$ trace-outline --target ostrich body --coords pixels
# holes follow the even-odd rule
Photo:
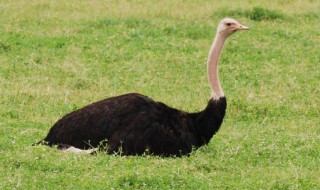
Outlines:
[[[223,121],[225,115],[227,103],[219,81],[218,72],[218,63],[225,39],[236,31],[248,29],[248,27],[241,25],[235,20],[227,18],[222,20],[219,24],[216,36],[208,57],[208,76],[212,92],[212,96],[204,110],[196,113],[189,113],[172,108],[160,102],[157,102],[141,94],[132,93],[105,99],[86,106],[80,109],[66,115],[54,124],[45,138],[37,144],[56,145],[59,147],[73,147],[84,150],[97,147],[101,144],[106,145],[106,150],[108,154],[119,152],[123,155],[140,155],[148,151],[149,154],[164,156],[177,156],[186,155],[191,152],[193,147],[197,148],[208,143],[213,136],[219,129]]]

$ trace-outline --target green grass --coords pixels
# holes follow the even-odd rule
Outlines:
[[[320,189],[320,109],[319,64],[320,60],[319,1],[283,1],[277,0],[253,2],[249,0],[231,3],[205,0],[197,1],[163,0],[101,1],[1,0],[0,6],[0,189]],[[228,39],[221,59],[220,76],[228,102],[227,115],[221,129],[208,145],[193,152],[190,157],[174,158],[162,158],[150,156],[130,157],[100,154],[96,156],[68,154],[45,146],[30,146],[45,136],[54,122],[65,114],[92,102],[108,97],[129,92],[139,92],[171,106],[191,112],[203,109],[210,95],[206,74],[206,59],[219,20],[225,16],[233,17],[250,27],[250,31],[236,33]]]

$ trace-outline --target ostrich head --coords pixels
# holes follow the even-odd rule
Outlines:
[[[233,19],[229,18],[224,18],[226,19],[221,20],[218,27],[218,32],[226,37],[230,36],[232,34],[238,30],[248,30],[249,28],[243,25],[242,25],[237,21]]]

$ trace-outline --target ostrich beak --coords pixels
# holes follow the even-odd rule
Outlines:
[[[249,30],[249,27],[239,24],[235,26],[234,29],[235,30]]]

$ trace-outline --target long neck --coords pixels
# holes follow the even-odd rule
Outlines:
[[[226,37],[218,32],[217,33],[215,39],[210,50],[207,62],[208,70],[208,74],[209,82],[211,87],[212,93],[212,98],[216,100],[222,97],[224,97],[224,94],[222,88],[220,84],[218,73],[218,64],[220,56]]]

